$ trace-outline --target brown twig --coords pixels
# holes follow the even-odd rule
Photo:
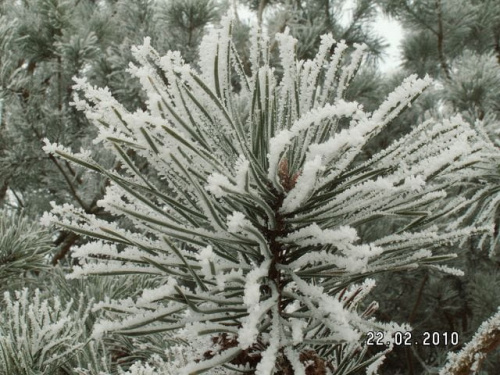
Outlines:
[[[268,0],[260,0],[258,10],[257,16],[258,18],[258,22],[259,26],[262,26],[263,16],[263,14],[264,10],[268,3]]]
[[[425,285],[429,277],[427,273],[423,279],[420,285],[415,303],[408,319],[408,323],[411,324],[415,319],[417,312],[419,306],[421,302]],[[414,375],[414,371],[413,358],[410,348],[405,347],[406,358],[409,371],[409,375]]]
[[[410,324],[414,321],[416,316],[417,310],[421,302],[425,285],[429,277],[427,273],[423,279],[420,286],[415,303],[408,319],[408,323]]]
[[[437,17],[438,25],[437,41],[438,53],[441,66],[444,74],[447,79],[451,79],[450,70],[445,57],[444,50],[444,33],[443,26],[442,11],[442,7],[441,0],[435,0],[435,5]]]
[[[80,237],[80,236],[72,232],[66,232],[68,233],[64,240],[60,249],[54,256],[51,262],[53,266],[57,265],[59,261],[63,259],[69,251],[71,247],[75,244]]]

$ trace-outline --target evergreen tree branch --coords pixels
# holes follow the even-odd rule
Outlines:
[[[260,0],[259,2],[257,16],[259,26],[262,26],[263,18],[263,14],[265,9],[268,4],[268,1],[270,0]]]
[[[71,180],[57,160],[53,155],[48,156],[50,159],[55,165],[60,172],[66,182],[69,189],[71,193],[80,206],[87,212],[88,212],[92,211],[90,209],[81,198],[77,192]]]
[[[4,201],[7,194],[8,188],[9,190],[8,179],[4,180],[0,188],[0,203]]]
[[[406,354],[407,368],[409,372],[407,373],[410,375],[415,375],[415,371],[414,367],[412,354],[411,347],[409,347],[405,346],[404,349]]]
[[[331,28],[332,24],[331,16],[330,11],[330,0],[323,0],[323,2],[324,16],[328,27]]]
[[[49,233],[40,229],[38,225],[29,221],[26,217],[22,217],[17,215],[13,215],[4,211],[0,211],[0,281],[5,280],[13,281],[16,279],[24,279],[23,274],[27,271],[38,271],[47,268],[45,257],[47,253],[51,250]]]
[[[415,301],[414,305],[408,318],[408,323],[411,324],[414,322],[417,312],[418,308],[420,304],[421,303],[425,285],[429,277],[427,273],[426,274],[422,280],[418,291],[417,297]]]
[[[18,203],[19,207],[24,208],[25,206],[25,205],[21,198],[16,192],[14,189],[10,189],[11,193],[12,192]]]
[[[79,236],[73,232],[66,232],[67,235],[66,235],[64,240],[59,251],[52,257],[51,264],[55,267],[59,262],[61,260],[65,257],[73,245],[77,242],[80,237],[81,236]]]
[[[433,34],[437,36],[440,33],[431,26],[422,18],[408,5],[407,1],[403,1],[403,6],[405,10],[413,19],[417,21],[417,23],[423,26]]]
[[[422,300],[425,285],[429,277],[427,273],[426,273],[420,285],[414,305],[410,314],[408,318],[408,322],[410,325],[414,322],[417,312],[419,306]],[[405,350],[407,362],[407,367],[410,375],[414,375],[415,371],[413,361],[413,353],[410,347],[405,347]]]
[[[444,75],[447,79],[451,79],[450,73],[450,69],[446,60],[444,52],[444,37],[443,22],[442,7],[441,0],[435,0],[435,5],[438,25],[437,40],[437,45],[439,58],[442,70]]]
[[[74,250],[79,263],[70,276],[76,278],[94,275],[141,274],[159,276],[162,284],[135,299],[107,300],[95,308],[115,312],[94,326],[94,338],[109,332],[133,335],[173,332],[178,339],[188,342],[189,362],[176,364],[179,372],[194,373],[217,367],[247,365],[258,375],[319,372],[329,368],[338,375],[366,367],[373,374],[389,349],[365,361],[364,337],[376,329],[390,339],[394,332],[410,329],[394,323],[380,323],[370,318],[376,309],[373,303],[362,313],[358,305],[376,284],[369,276],[385,272],[427,267],[454,257],[443,250],[450,244],[489,228],[467,228],[448,232],[432,222],[446,213],[439,208],[448,188],[470,174],[482,145],[475,131],[462,118],[424,123],[364,163],[356,159],[366,145],[431,83],[429,78],[408,77],[374,112],[368,112],[357,102],[346,101],[344,94],[362,59],[364,47],[358,44],[345,64],[340,61],[347,44],[335,42],[330,34],[322,37],[318,54],[310,62],[297,59],[295,39],[288,33],[277,35],[281,75],[269,65],[269,41],[251,37],[252,75],[246,88],[239,93],[233,92],[230,80],[239,59],[232,40],[233,21],[226,16],[220,29],[212,28],[200,47],[200,75],[175,52],[160,58],[147,39],[132,51],[140,66],[131,67],[149,99],[145,111],[130,112],[107,90],[97,89],[84,79],[78,80],[79,106],[98,129],[98,137],[123,164],[118,172],[93,160],[89,152],[74,154],[67,148],[46,142],[45,151],[103,175],[111,181],[99,205],[115,218],[126,217],[126,228],[120,220],[106,220],[73,205],[55,206],[42,220],[93,239]],[[395,225],[371,238],[358,235],[364,224],[376,221]]]
[[[76,171],[72,168],[71,164],[67,161],[65,161],[65,165],[71,174],[75,179],[78,183],[78,184],[82,184],[83,182],[82,178],[81,177],[77,175]]]
[[[486,357],[490,353],[500,346],[500,308],[497,313],[481,325],[470,342],[465,345],[459,353],[448,353],[448,361],[444,367],[440,370],[440,375],[463,375],[476,374],[480,372],[480,368]]]
[[[497,28],[494,28],[492,32],[493,32],[494,40],[494,49],[496,54],[496,58],[499,65],[500,63],[500,33]]]

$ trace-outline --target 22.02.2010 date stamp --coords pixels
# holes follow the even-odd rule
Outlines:
[[[451,345],[458,345],[459,341],[459,334],[453,331],[449,332],[445,331],[441,332],[436,331],[434,332],[425,332],[419,337],[415,337],[412,332],[395,332],[391,338],[384,338],[384,332],[378,331],[368,331],[366,337],[365,342],[367,346],[387,346],[392,343],[398,346],[411,346],[415,345],[432,346],[437,346],[442,345],[446,346]]]

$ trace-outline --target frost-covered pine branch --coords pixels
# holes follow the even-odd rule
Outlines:
[[[8,280],[8,288],[10,288],[18,281],[22,283],[28,279],[31,272],[38,272],[48,267],[45,257],[51,249],[51,241],[49,233],[43,229],[36,223],[30,223],[27,217],[20,216],[7,211],[0,211],[0,281],[4,282]],[[6,290],[4,283],[0,290]]]
[[[43,299],[40,290],[36,289],[31,297],[27,288],[12,295],[7,291],[4,295],[0,320],[0,374],[48,374],[55,373],[61,369],[70,356],[85,345],[86,320],[90,310],[80,303],[81,309],[72,309],[73,300],[67,304],[62,304],[59,298]]]
[[[487,249],[491,258],[498,252],[498,244],[500,240],[500,224],[498,216],[498,211],[500,204],[500,190],[498,186],[500,179],[499,168],[500,152],[500,148],[492,142],[486,133],[481,122],[477,121],[475,125],[476,129],[483,139],[484,145],[483,154],[481,162],[476,164],[476,172],[470,175],[468,179],[467,190],[464,191],[464,199],[460,202],[449,202],[447,205],[450,213],[456,214],[457,219],[449,224],[449,228],[452,229],[477,223],[486,224],[494,227],[493,231],[483,234],[478,243],[478,247]]]
[[[440,371],[439,375],[450,375],[477,374],[480,370],[481,364],[489,353],[496,349],[500,344],[500,308],[497,313],[481,324],[471,341],[466,344],[458,353],[449,353],[447,363]]]
[[[200,47],[200,72],[184,63],[179,53],[171,52],[162,57],[151,47],[148,39],[132,51],[139,65],[130,64],[130,73],[138,77],[148,98],[146,111],[129,112],[105,89],[94,88],[84,80],[77,79],[75,103],[100,130],[96,142],[110,149],[121,161],[121,170],[110,170],[98,164],[85,152],[74,154],[62,146],[46,142],[45,151],[104,175],[112,182],[99,205],[113,215],[127,217],[128,229],[88,214],[70,205],[54,206],[52,212],[44,214],[43,221],[95,239],[79,247],[72,255],[80,261],[69,277],[78,278],[93,275],[141,274],[165,277],[165,284],[145,290],[140,298],[102,301],[96,307],[108,312],[109,319],[96,323],[93,336],[97,338],[108,332],[132,335],[166,332],[187,344],[188,362],[179,364],[177,374],[245,370],[261,374],[302,374],[320,367],[332,374],[349,374],[366,366],[374,374],[388,349],[368,359],[364,342],[367,331],[382,331],[390,344],[393,332],[411,327],[378,322],[371,317],[378,304],[360,305],[375,285],[369,275],[430,265],[454,257],[446,252],[447,245],[490,228],[467,228],[447,232],[432,226],[433,220],[447,213],[438,210],[447,188],[470,174],[470,166],[481,160],[483,142],[460,116],[440,122],[428,121],[363,164],[356,161],[365,146],[428,86],[431,80],[408,77],[373,113],[365,112],[360,104],[343,100],[343,94],[362,60],[364,47],[355,44],[348,63],[341,63],[348,47],[341,41],[331,55],[330,48],[336,43],[330,35],[324,35],[316,58],[299,62],[294,54],[296,41],[286,32],[277,37],[283,74],[280,79],[269,63],[269,41],[257,30],[253,30],[251,76],[246,76],[231,38],[232,20],[226,17],[220,29],[212,29]],[[375,221],[396,219],[398,230],[381,234],[370,243],[359,236],[358,227]],[[241,90],[236,94],[231,83],[236,76]]]

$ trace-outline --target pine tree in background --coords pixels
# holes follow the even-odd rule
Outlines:
[[[131,58],[130,45],[140,43],[146,35],[153,35],[155,44],[162,53],[174,48],[183,51],[189,58],[197,47],[205,26],[217,18],[217,7],[207,0],[163,4],[149,0],[133,1],[47,0],[29,0],[20,2],[10,2],[0,5],[0,46],[1,50],[0,67],[1,134],[0,143],[0,202],[10,210],[23,210],[36,217],[49,208],[48,202],[54,200],[60,203],[71,202],[89,213],[102,214],[95,203],[103,196],[106,179],[46,155],[42,150],[42,138],[47,137],[62,142],[76,152],[82,147],[92,149],[91,141],[96,135],[85,117],[71,106],[73,75],[86,76],[93,84],[107,85],[127,108],[134,109],[144,106],[144,98],[141,94],[138,81],[125,72]],[[58,250],[52,260],[54,264],[62,260],[79,238],[67,232],[60,232],[55,241]],[[116,166],[112,157],[106,153],[94,151],[94,156],[109,167]],[[190,41],[180,44],[178,39],[185,36]]]
[[[288,27],[291,33],[299,42],[297,46],[297,56],[301,59],[314,57],[320,44],[320,36],[330,32],[336,40],[344,40],[350,47],[355,43],[362,43],[368,46],[368,58],[378,58],[382,54],[382,50],[387,46],[384,42],[383,38],[373,31],[372,27],[377,10],[374,1],[361,0],[352,2],[333,0],[284,1],[250,0],[251,1],[240,1],[256,11],[259,25],[265,24],[268,28],[271,35],[282,32]],[[267,18],[266,14],[273,14]]]
[[[20,208],[39,205],[34,211],[47,209],[46,200],[48,195],[57,200],[68,200],[69,194],[87,209],[90,204],[89,197],[84,197],[77,187],[82,178],[75,170],[44,155],[41,149],[41,139],[46,136],[56,137],[67,142],[77,149],[88,144],[90,134],[86,134],[85,128],[89,129],[86,120],[68,105],[71,94],[71,76],[78,73],[88,61],[95,58],[99,51],[96,30],[90,30],[75,22],[77,17],[91,19],[92,14],[81,2],[79,7],[67,1],[57,1],[41,0],[6,4],[2,7],[3,19],[10,20],[8,32],[9,38],[3,46],[8,53],[2,62],[1,93],[3,100],[4,121],[2,135],[4,139],[1,162],[2,180],[16,198],[15,205]]]
[[[456,266],[464,270],[466,277],[443,276],[434,272],[422,271],[412,275],[400,273],[388,278],[381,277],[377,279],[379,287],[374,293],[381,302],[381,307],[378,313],[378,318],[399,321],[411,321],[417,334],[436,330],[459,333],[462,341],[467,343],[482,322],[497,311],[499,303],[495,287],[499,269],[497,244],[498,240],[498,149],[495,145],[498,141],[498,106],[496,102],[500,67],[496,61],[499,17],[499,8],[496,1],[471,1],[437,0],[427,1],[383,0],[378,2],[391,15],[401,22],[406,36],[402,42],[403,75],[416,71],[421,75],[430,74],[439,83],[426,92],[425,99],[408,111],[406,116],[412,118],[432,115],[438,118],[448,116],[452,113],[459,113],[470,122],[483,137],[488,146],[489,157],[476,167],[482,174],[468,180],[467,184],[450,191],[450,196],[461,197],[462,203],[450,202],[448,207],[454,209],[455,224],[470,225],[477,223],[492,225],[496,229],[491,234],[463,242]],[[431,373],[444,364],[448,347],[420,347],[398,348],[387,359],[385,369],[397,369],[404,373]],[[489,352],[483,367],[483,371],[494,371],[499,367],[500,357],[494,352]],[[449,218],[445,218],[440,225],[448,225]],[[389,138],[395,135],[388,132]]]
[[[356,43],[361,43],[367,45],[366,57],[367,62],[360,66],[361,71],[354,78],[347,89],[345,97],[349,99],[355,99],[371,111],[376,109],[380,105],[382,100],[394,87],[388,90],[381,83],[382,78],[375,68],[387,46],[383,37],[378,35],[373,28],[377,13],[376,3],[363,0],[353,2],[332,0],[278,1],[258,0],[260,1],[238,1],[255,11],[258,22],[263,25],[269,37],[272,41],[271,48],[272,53],[270,63],[280,74],[280,69],[277,42],[274,38],[275,34],[283,32],[288,27],[292,36],[298,40],[296,53],[299,59],[312,59],[318,51],[321,40],[321,35],[331,33],[334,39],[338,41],[344,40],[352,51]],[[247,25],[241,22],[236,22],[235,40],[242,62],[247,72],[250,64],[248,37],[250,29]],[[335,46],[332,46],[331,54]]]
[[[424,74],[429,74],[449,78],[452,71],[450,63],[461,56],[464,51],[472,51],[480,55],[491,53],[496,55],[500,63],[500,34],[498,30],[500,23],[500,4],[494,1],[486,0],[461,1],[455,0],[425,0],[416,2],[407,0],[379,0],[378,2],[387,12],[401,21],[409,34],[403,45],[403,63],[406,69]]]
[[[111,183],[99,205],[116,217],[125,217],[130,225],[125,230],[115,221],[105,221],[70,205],[55,206],[42,220],[94,239],[73,252],[80,263],[73,268],[72,279],[92,275],[144,274],[158,277],[164,281],[135,299],[107,300],[97,304],[108,316],[93,327],[95,339],[109,332],[121,335],[146,335],[164,332],[171,339],[183,340],[186,346],[172,349],[153,362],[175,367],[175,373],[230,373],[236,369],[246,369],[259,374],[354,373],[364,368],[374,374],[393,344],[367,356],[369,331],[382,331],[390,343],[394,332],[410,328],[370,319],[378,304],[363,302],[374,285],[371,275],[427,266],[457,274],[454,270],[435,263],[453,258],[446,245],[487,229],[470,228],[447,232],[432,226],[433,220],[447,213],[439,210],[447,188],[476,173],[468,167],[482,160],[483,140],[459,117],[439,122],[425,121],[403,138],[364,163],[357,161],[366,144],[420,94],[430,81],[410,76],[371,114],[356,102],[344,100],[345,91],[362,59],[364,47],[357,44],[346,65],[339,63],[347,45],[325,35],[314,60],[295,60],[296,40],[287,33],[277,35],[282,73],[280,80],[269,65],[270,45],[266,37],[256,31],[252,34],[251,75],[246,76],[231,38],[232,22],[226,17],[222,29],[212,29],[200,47],[200,74],[184,63],[178,52],[161,57],[147,41],[133,52],[140,65],[131,68],[147,96],[147,109],[130,112],[105,89],[97,89],[80,78],[75,88],[84,95],[74,103],[99,129],[98,139],[122,162],[120,170],[105,168],[84,151],[78,154],[47,141],[45,151],[105,176]],[[358,230],[375,222],[387,222],[391,226],[368,241],[358,237]],[[238,94],[232,90],[231,73],[238,75],[241,89]],[[135,375],[149,370],[138,364],[129,369]],[[145,161],[153,174],[144,174],[139,166]],[[168,362],[182,349],[184,357]]]
[[[59,164],[41,151],[41,139],[47,136],[62,141],[76,151],[82,146],[89,147],[91,139],[95,136],[86,119],[68,104],[72,99],[72,76],[85,75],[94,83],[108,86],[128,108],[134,109],[143,105],[138,83],[124,73],[131,58],[130,46],[141,42],[146,35],[153,35],[156,44],[162,52],[179,47],[189,55],[189,48],[195,49],[201,37],[200,33],[205,25],[216,18],[216,10],[208,9],[209,1],[190,2],[190,8],[185,9],[178,4],[176,11],[189,13],[198,10],[199,14],[195,21],[187,20],[184,26],[197,30],[190,45],[175,45],[176,38],[167,32],[172,26],[166,18],[171,10],[148,0],[137,2],[116,1],[31,0],[12,4],[3,4],[1,9],[2,19],[2,40],[1,83],[3,139],[1,165],[4,199],[8,188],[17,208],[33,208],[34,213],[39,213],[48,208],[47,202],[51,200],[77,202],[79,206],[91,213],[94,208],[104,181],[96,181],[93,186],[89,186],[89,177],[85,176],[86,190],[81,185],[83,171],[74,170],[64,163]],[[178,36],[187,31],[179,26],[175,29]]]
[[[405,37],[402,42],[402,66],[405,74],[416,72],[421,76],[428,74],[439,81],[443,85],[436,90],[427,109],[446,108],[450,111],[463,113],[472,124],[477,120],[486,121],[486,127],[496,128],[494,118],[498,119],[498,106],[494,98],[498,92],[498,80],[500,63],[500,6],[498,2],[486,0],[472,1],[440,0],[409,1],[405,0],[381,0],[377,2],[384,11],[399,21],[405,30]]]
[[[473,123],[476,120],[487,120],[489,115],[498,118],[498,106],[494,98],[498,90],[498,81],[500,65],[500,4],[493,1],[426,0],[417,2],[404,0],[380,0],[379,3],[386,12],[400,21],[405,29],[407,36],[403,41],[402,48],[403,68],[408,72],[418,72],[421,76],[428,74],[440,80],[443,86],[437,96],[441,101],[440,105],[447,104],[451,110],[466,113]]]

